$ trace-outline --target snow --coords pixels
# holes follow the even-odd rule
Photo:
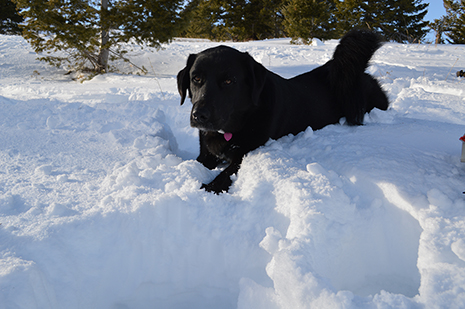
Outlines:
[[[178,39],[160,51],[134,46],[130,56],[134,63],[150,69],[147,76],[122,74],[136,71],[127,63],[119,63],[122,73],[107,74],[82,83],[72,80],[65,69],[58,69],[39,62],[27,43],[20,37],[0,35],[0,308],[15,308],[267,308],[465,308],[465,165],[460,163],[461,137],[465,132],[465,81],[455,76],[465,55],[463,45],[414,45],[386,44],[375,54],[368,71],[378,78],[393,104],[388,111],[375,110],[365,117],[365,126],[330,125],[314,133],[310,128],[296,136],[289,135],[247,154],[228,194],[215,195],[199,189],[202,183],[212,180],[220,170],[210,171],[194,160],[198,153],[197,131],[189,127],[190,103],[181,106],[175,78],[190,54],[218,44],[206,41]],[[287,39],[225,44],[247,52],[269,69],[288,78],[309,70],[329,60],[338,41],[317,42],[311,46],[291,45]]]

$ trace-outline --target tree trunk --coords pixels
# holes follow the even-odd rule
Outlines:
[[[105,18],[106,18],[108,9],[108,0],[101,0],[101,4],[100,25],[101,29],[100,40],[100,48],[98,58],[98,66],[97,70],[99,73],[103,73],[107,72],[108,68],[109,48],[106,46],[109,40],[109,29],[107,29]]]

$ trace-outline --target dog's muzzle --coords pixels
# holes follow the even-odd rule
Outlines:
[[[211,117],[211,112],[207,108],[199,106],[194,106],[191,113],[191,119],[190,119],[192,128],[193,127],[199,128],[214,129],[212,128]]]

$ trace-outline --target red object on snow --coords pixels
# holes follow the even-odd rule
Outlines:
[[[463,142],[465,142],[465,135],[461,137],[460,136],[460,140]]]

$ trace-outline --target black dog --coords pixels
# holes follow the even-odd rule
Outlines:
[[[315,131],[327,125],[337,123],[343,116],[349,125],[361,125],[365,114],[375,107],[384,110],[388,108],[388,99],[376,80],[365,72],[368,62],[381,43],[377,35],[369,31],[353,30],[342,38],[334,53],[333,58],[321,67],[290,79],[285,79],[269,71],[253,59],[250,55],[225,46],[208,49],[198,54],[191,54],[188,58],[186,67],[178,73],[177,80],[182,105],[185,100],[187,91],[193,104],[190,120],[191,126],[199,129],[200,145],[200,155],[196,159],[209,169],[213,169],[225,161],[230,164],[210,183],[201,186],[208,191],[219,193],[228,190],[232,182],[230,176],[238,171],[244,155],[267,142],[269,138],[276,139],[291,133],[295,135],[310,126]]]

